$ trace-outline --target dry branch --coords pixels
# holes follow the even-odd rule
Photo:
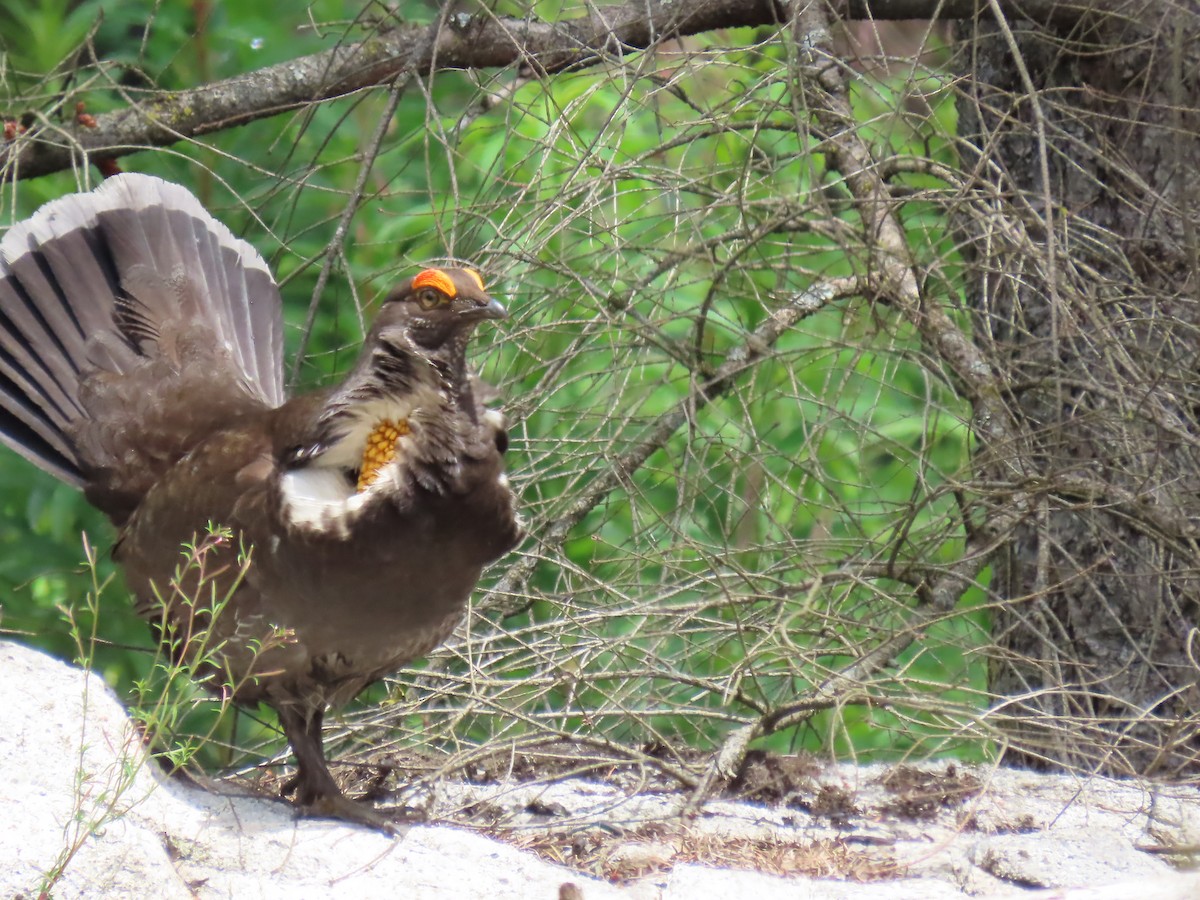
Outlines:
[[[856,131],[846,84],[833,49],[829,19],[816,4],[803,8],[794,24],[804,94],[816,123],[828,136],[824,144],[831,166],[843,174],[863,223],[863,240],[870,257],[869,292],[891,303],[914,325],[934,354],[952,370],[963,394],[973,405],[975,430],[989,448],[1005,448],[1002,457],[1008,473],[1018,485],[1032,477],[1033,470],[1017,451],[1019,429],[1002,403],[1000,382],[978,347],[932,299],[921,296],[902,224],[895,216],[894,203],[870,149]],[[694,794],[694,806],[703,801],[718,780],[736,776],[754,739],[803,723],[822,710],[867,699],[863,689],[872,676],[893,665],[918,632],[948,612],[991,559],[993,552],[1031,508],[1033,496],[1020,489],[1012,491],[970,535],[960,559],[928,579],[925,604],[912,612],[908,627],[891,633],[795,702],[774,710],[729,734]]]
[[[154,92],[124,109],[67,124],[41,124],[0,150],[0,173],[5,180],[33,178],[90,161],[114,159],[149,148],[170,145],[364,90],[441,70],[502,68],[516,65],[530,73],[547,74],[584,67],[646,49],[663,40],[728,28],[778,25],[788,20],[787,4],[773,0],[712,0],[690,3],[633,0],[627,4],[601,8],[589,15],[556,22],[457,13],[438,23],[390,25],[366,39],[182,92]],[[844,19],[960,18],[977,15],[977,5],[967,0],[887,0],[869,4],[860,0],[835,2],[835,12]],[[1127,5],[1111,0],[1096,0],[1077,7],[1048,0],[998,3],[998,7],[1039,21],[1077,23],[1086,14],[1116,14]]]
[[[661,414],[633,447],[609,463],[572,502],[563,514],[549,523],[537,537],[544,548],[551,548],[561,544],[585,516],[617,489],[656,452],[665,447],[670,438],[703,407],[729,392],[735,384],[738,376],[768,356],[781,335],[802,319],[817,312],[833,301],[862,293],[862,284],[854,277],[823,282],[791,298],[731,351],[710,377],[697,380],[693,388],[671,409]],[[484,599],[485,605],[499,597],[511,597],[520,602],[523,595],[521,588],[543,557],[539,554],[526,553],[509,568]]]

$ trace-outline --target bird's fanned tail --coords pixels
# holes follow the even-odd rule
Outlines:
[[[84,486],[97,469],[144,466],[157,467],[187,448],[164,445],[148,409],[170,403],[179,392],[172,383],[203,374],[209,402],[199,401],[190,415],[202,430],[208,419],[229,413],[230,402],[276,406],[284,401],[281,311],[278,291],[260,254],[209,215],[189,191],[148,175],[124,174],[109,179],[93,192],[68,196],[44,205],[32,218],[11,228],[0,243],[0,440],[42,468],[72,484]],[[147,447],[145,458],[138,458],[138,445]]]

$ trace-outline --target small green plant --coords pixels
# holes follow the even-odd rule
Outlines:
[[[72,817],[65,831],[64,847],[44,877],[38,891],[47,897],[87,839],[143,801],[144,797],[129,796],[146,756],[137,750],[144,746],[172,774],[195,764],[198,755],[213,741],[237,691],[245,684],[231,677],[224,655],[226,637],[238,626],[229,605],[250,566],[251,551],[239,544],[231,556],[235,536],[230,529],[210,524],[205,533],[181,548],[181,561],[171,582],[139,610],[160,637],[148,677],[136,681],[129,709],[140,735],[120,743],[128,752],[107,772],[90,771],[86,758],[88,737],[82,720]],[[60,606],[76,647],[78,664],[90,672],[96,649],[104,593],[112,588],[112,576],[100,577],[96,549],[84,534],[84,559],[92,581],[81,610]],[[256,655],[284,645],[291,638],[283,629],[271,629],[252,649]],[[83,707],[87,709],[91,678],[84,681]]]
[[[256,638],[246,641],[243,633],[248,624],[236,618],[231,606],[251,564],[252,548],[245,547],[230,529],[210,523],[206,533],[181,549],[182,561],[169,585],[138,610],[160,638],[149,675],[137,681],[130,713],[141,723],[147,743],[172,772],[193,764],[203,749],[214,741],[233,700],[255,675],[234,676],[232,668],[244,673],[262,671],[257,660],[293,640],[291,633],[283,628],[264,624]],[[227,654],[230,636],[238,633],[238,664],[231,667]]]
[[[229,679],[222,679],[221,651],[224,644],[217,626],[248,565],[248,554],[239,552],[240,572],[232,587],[220,594],[211,560],[234,538],[230,530],[210,525],[206,534],[181,549],[182,561],[170,584],[161,589],[156,586],[154,599],[139,610],[159,639],[149,674],[135,681],[131,714],[141,724],[147,744],[172,773],[191,764],[204,745],[212,740],[233,693]],[[195,723],[198,717],[207,721],[200,733],[189,733],[186,723]],[[196,689],[197,684],[206,682],[214,689],[209,692]]]

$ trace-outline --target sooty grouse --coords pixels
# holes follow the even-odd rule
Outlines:
[[[281,300],[260,254],[211,217],[187,190],[153,177],[123,173],[89,193],[61,197],[11,229],[0,244],[0,429],[4,442],[45,470],[78,487],[120,530],[114,553],[142,612],[213,690],[232,691],[235,702],[273,706],[296,756],[299,770],[289,786],[303,810],[379,825],[383,818],[344,797],[329,772],[320,735],[324,712],[442,642],[458,622],[483,568],[516,545],[521,531],[501,459],[507,442],[499,415],[477,403],[465,357],[469,338],[479,321],[506,316],[472,268],[429,268],[400,283],[384,301],[352,372],[338,386],[287,400],[283,381]],[[207,548],[189,564],[180,549],[187,544]]]

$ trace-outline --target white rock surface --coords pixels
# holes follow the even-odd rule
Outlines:
[[[334,895],[361,898],[555,897],[564,880],[583,885],[588,900],[629,896],[623,891],[554,866],[504,844],[465,831],[441,827],[416,827],[400,842],[370,830],[329,821],[295,818],[286,804],[265,800],[219,797],[165,780],[139,747],[136,732],[116,699],[101,680],[17,644],[0,643],[0,828],[0,858],[10,862],[0,869],[0,897],[37,897],[44,889],[56,898],[209,898],[323,900]]]
[[[850,883],[720,868],[719,849],[698,865],[669,837],[614,847],[615,860],[658,867],[656,871],[619,886],[550,863],[535,855],[469,831],[441,826],[413,827],[402,840],[335,822],[296,819],[283,802],[217,796],[164,779],[145,755],[123,709],[101,680],[15,643],[0,642],[0,860],[0,898],[76,898],[288,898],[556,898],[569,882],[585,900],[704,900],[769,896],[774,900],[932,900],[965,896],[1026,896],[1044,900],[1179,900],[1200,897],[1200,875],[1175,873],[1159,857],[1137,850],[1137,845],[1192,841],[1200,832],[1200,794],[1093,778],[1087,782],[1002,771],[976,773],[990,782],[970,803],[971,827],[963,828],[961,807],[925,821],[888,823],[881,819],[880,767],[831,766],[819,778],[850,792],[862,819],[834,824],[796,810],[717,800],[679,834],[712,847],[731,837],[769,835],[773,841],[807,846],[818,840],[885,842],[908,876],[891,882]],[[441,792],[452,803],[479,798],[515,810],[552,808],[569,818],[666,822],[677,809],[680,798],[629,795],[613,785],[573,781],[549,785],[447,785]]]

